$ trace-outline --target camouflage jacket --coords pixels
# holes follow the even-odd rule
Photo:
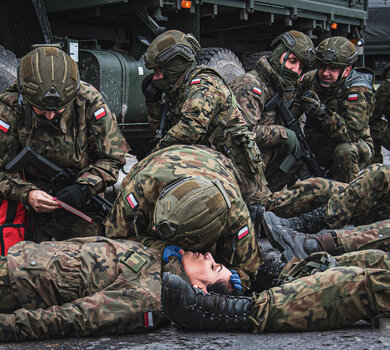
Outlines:
[[[27,241],[21,242],[10,248],[8,255],[8,273],[13,291],[20,308],[9,314],[0,313],[0,341],[51,338],[69,336],[78,336],[112,334],[122,334],[153,329],[163,322],[161,307],[161,284],[162,262],[160,252],[135,242],[123,240],[113,240],[102,237],[90,237],[63,241],[45,242],[38,244]],[[188,280],[180,263],[174,258],[170,258],[169,263],[164,265],[164,270],[180,275]]]
[[[0,94],[0,151],[3,156],[0,161],[0,197],[26,204],[28,191],[35,189],[48,190],[48,179],[35,168],[29,167],[23,172],[24,178],[18,173],[7,173],[4,168],[7,163],[14,158],[23,147],[28,145],[40,154],[59,166],[71,168],[78,174],[77,182],[88,185],[92,194],[103,192],[107,186],[114,184],[117,180],[119,168],[125,164],[125,153],[130,149],[114,118],[99,92],[93,86],[81,81],[80,91],[74,103],[66,107],[59,122],[54,123],[41,116],[32,114],[30,119],[18,103],[18,95],[16,83]]]
[[[153,229],[153,219],[155,204],[163,188],[180,178],[190,176],[201,176],[210,180],[218,179],[225,190],[231,203],[227,213],[227,223],[220,234],[207,240],[217,244],[215,257],[216,261],[230,267],[238,267],[253,278],[256,274],[258,267],[262,262],[253,227],[247,207],[241,196],[233,170],[234,166],[230,160],[222,155],[203,146],[181,145],[176,145],[156,152],[135,165],[122,183],[121,191],[116,200],[112,209],[104,221],[106,236],[114,238],[129,238],[151,247],[161,249],[170,244],[178,244],[174,241],[170,242],[165,241],[163,235]],[[201,244],[196,233],[187,233],[186,238],[188,245],[181,248],[190,250],[193,246]],[[211,246],[199,248],[201,252],[207,252]]]
[[[169,103],[168,116],[168,131],[166,136],[155,146],[154,151],[176,144],[199,144],[214,148],[218,151],[226,155],[231,159],[245,172],[255,177],[258,183],[267,184],[263,175],[263,165],[259,150],[255,141],[255,134],[248,129],[249,121],[245,114],[239,107],[235,98],[228,85],[216,71],[206,66],[198,66],[184,74],[165,97],[165,102]],[[151,103],[146,103],[151,127],[158,128],[163,106],[161,101]]]
[[[376,100],[375,107],[369,122],[374,122],[380,119],[385,116],[388,122],[390,119],[390,68],[382,81],[378,89],[375,94]]]
[[[372,76],[353,70],[344,81],[337,89],[322,87],[319,83],[317,77],[317,70],[313,70],[305,74],[300,80],[296,99],[291,109],[293,114],[297,117],[304,112],[301,107],[300,98],[301,94],[308,90],[316,92],[321,102],[327,106],[325,119],[320,120],[308,117],[308,122],[305,127],[305,132],[308,138],[316,142],[325,142],[337,144],[347,142],[358,142],[360,139],[365,141],[369,147],[373,150],[373,142],[370,135],[369,124],[369,120],[374,106],[375,100],[374,94],[372,90]]]
[[[294,87],[285,87],[281,79],[269,62],[268,57],[261,57],[257,63],[257,69],[238,77],[230,84],[239,104],[244,110],[250,121],[253,130],[256,134],[256,141],[260,148],[267,147],[271,147],[280,144],[283,140],[287,138],[287,134],[278,114],[276,109],[271,109],[264,112],[264,108],[267,101],[277,92],[283,97],[285,101],[292,99],[294,92]]]

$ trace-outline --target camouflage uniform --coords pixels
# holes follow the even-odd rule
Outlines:
[[[260,149],[265,166],[265,175],[271,189],[279,189],[285,185],[288,180],[285,174],[279,171],[280,164],[287,155],[282,144],[287,137],[286,131],[276,109],[272,109],[264,112],[265,103],[277,92],[286,101],[292,100],[295,90],[294,86],[286,87],[281,78],[275,71],[269,61],[269,57],[261,57],[257,64],[257,69],[238,77],[234,80],[230,84],[239,104],[243,109],[248,117],[252,129],[256,134],[256,141]]]
[[[32,167],[27,168],[22,175],[17,173],[9,173],[4,170],[5,165],[16,156],[24,146],[29,145],[40,154],[59,166],[73,169],[76,173],[78,183],[87,185],[92,194],[104,192],[107,187],[114,184],[117,180],[119,168],[125,164],[125,153],[130,149],[117,125],[116,121],[99,92],[88,83],[81,82],[79,92],[75,101],[66,107],[59,121],[53,123],[42,116],[34,115],[30,118],[18,102],[18,91],[16,83],[0,94],[0,118],[2,126],[0,133],[0,152],[4,155],[0,161],[0,197],[20,202],[28,208],[27,197],[29,191],[38,189],[49,192],[48,180],[40,171]],[[85,224],[84,220],[78,218],[72,226],[72,232],[74,236],[82,236],[96,234],[96,225]],[[42,240],[40,228],[48,219],[48,215],[35,215],[38,239]]]
[[[255,304],[251,319],[253,320],[252,332],[259,333],[266,331],[278,332],[299,331],[320,331],[348,326],[362,319],[369,321],[373,321],[375,317],[382,316],[390,312],[390,267],[389,254],[379,250],[367,250],[359,252],[344,254],[334,259],[337,267],[330,268],[322,272],[316,272],[309,266],[308,275],[283,284],[265,291],[259,294],[252,294]],[[292,269],[295,264],[287,264],[281,274],[289,275],[288,269]]]
[[[383,79],[378,89],[375,94],[376,100],[375,106],[374,110],[370,119],[370,127],[371,135],[373,139],[375,153],[372,160],[372,163],[383,163],[383,157],[381,151],[381,146],[385,147],[386,149],[390,150],[390,128],[389,124],[390,112],[390,65],[385,67]]]
[[[324,87],[319,84],[317,69],[307,73],[301,78],[296,100],[291,110],[298,118],[303,112],[300,100],[302,93],[308,90],[314,91],[318,96],[321,102],[326,105],[325,118],[319,119],[308,115],[305,127],[305,132],[309,144],[322,166],[331,171],[330,177],[339,181],[349,182],[358,174],[359,170],[365,167],[371,157],[373,149],[373,143],[370,135],[369,120],[374,104],[375,99],[372,89],[372,76],[366,73],[362,73],[356,70],[352,70],[349,75],[334,87]]]
[[[138,243],[124,240],[113,240],[101,237],[87,237],[58,242],[44,242],[40,244],[25,241],[15,245],[10,249],[7,257],[2,257],[0,263],[0,341],[52,338],[56,337],[113,334],[123,334],[150,330],[160,326],[163,322],[161,307],[161,279],[162,269],[180,275],[188,281],[181,264],[173,256],[163,268],[160,251],[153,249],[149,249]]]
[[[242,171],[248,177],[249,181],[254,178],[253,184],[249,194],[243,193],[244,198],[248,199],[257,191],[256,198],[267,197],[270,192],[266,185],[260,153],[255,141],[255,135],[248,130],[249,121],[244,113],[239,108],[233,94],[221,76],[213,69],[206,66],[199,66],[194,68],[190,68],[176,83],[165,97],[165,102],[169,103],[168,118],[168,134],[155,146],[154,151],[176,144],[200,144],[209,146],[226,155],[235,162]],[[150,124],[155,130],[159,125],[163,107],[162,100],[151,103],[146,103]]]
[[[209,251],[212,245],[216,242],[215,260],[227,266],[239,268],[252,278],[256,275],[258,266],[262,263],[259,248],[256,241],[253,227],[247,207],[242,197],[234,174],[235,168],[233,162],[221,154],[202,146],[182,145],[176,145],[156,152],[135,165],[123,181],[121,191],[116,200],[112,209],[104,221],[106,237],[115,238],[129,238],[151,247],[163,250],[168,244],[175,244],[184,249],[194,249],[204,252]],[[218,180],[224,189],[231,205],[227,210],[226,224],[220,232],[216,233],[210,228],[208,240],[211,244],[203,244],[197,232],[186,232],[185,237],[174,237],[169,240],[166,235],[155,229],[154,214],[156,203],[165,187],[179,179],[189,176],[194,177],[202,177],[209,180]],[[246,278],[245,274],[240,275]]]

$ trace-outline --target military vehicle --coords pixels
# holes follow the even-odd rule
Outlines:
[[[282,32],[292,29],[300,30],[312,37],[315,43],[331,35],[344,35],[357,42],[362,36],[367,17],[367,0],[223,0],[82,0],[1,0],[0,8],[0,90],[4,88],[14,79],[17,59],[29,51],[32,43],[42,43],[61,42],[65,50],[78,62],[82,79],[89,82],[99,89],[117,118],[127,139],[138,158],[142,158],[152,147],[151,140],[154,136],[148,127],[146,112],[140,86],[145,75],[150,73],[144,67],[142,55],[151,40],[166,29],[177,29],[194,34],[200,41],[203,48],[199,56],[199,62],[216,67],[228,81],[254,67],[258,58],[269,51],[272,39]]]

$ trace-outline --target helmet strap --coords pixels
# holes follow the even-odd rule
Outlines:
[[[283,61],[281,65],[280,73],[281,77],[283,74],[283,70],[284,72],[285,65],[291,53],[291,51],[289,50],[287,50],[285,55],[283,59]]]

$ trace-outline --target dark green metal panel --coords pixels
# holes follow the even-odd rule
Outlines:
[[[64,1],[62,0],[58,1],[54,0],[44,0],[45,7],[48,13],[49,12],[62,11],[69,10],[100,6],[103,5],[114,4],[127,3],[129,0],[68,0]]]

